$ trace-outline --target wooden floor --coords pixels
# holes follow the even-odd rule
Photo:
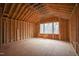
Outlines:
[[[4,50],[2,51],[2,55],[9,55],[12,56],[10,55],[15,56],[75,56],[76,54],[74,51],[74,50],[71,44],[67,42],[56,40],[51,40],[39,38],[34,38],[30,39],[22,40],[20,41],[8,44]]]

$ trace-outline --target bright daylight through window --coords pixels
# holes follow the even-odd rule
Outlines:
[[[55,22],[51,23],[46,23],[40,24],[40,34],[59,34],[59,22]]]

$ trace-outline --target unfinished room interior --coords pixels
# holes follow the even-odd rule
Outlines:
[[[0,3],[0,56],[78,56],[79,54],[79,4],[77,3],[68,3],[70,4],[66,3]]]

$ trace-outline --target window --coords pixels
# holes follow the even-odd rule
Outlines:
[[[45,27],[44,33],[47,34],[52,34],[52,23],[47,23],[46,22]]]
[[[59,22],[54,22],[54,34],[59,34]]]
[[[43,34],[59,34],[59,22],[54,22],[52,23],[48,23],[40,24],[40,33]]]
[[[43,30],[44,26],[43,25],[45,24],[40,24],[40,32],[41,34],[44,33]]]

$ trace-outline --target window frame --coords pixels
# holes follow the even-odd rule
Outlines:
[[[57,21],[59,25],[58,25],[58,29],[59,31],[58,32],[58,33],[53,32],[55,31],[54,28],[55,27],[54,24],[55,23],[57,22],[54,22],[42,23],[39,25],[43,24],[43,33],[41,33],[39,30],[40,34],[61,34],[60,33],[59,27],[60,25],[61,24]],[[52,31],[51,32],[53,33],[45,33],[45,24],[49,24],[52,23]]]

